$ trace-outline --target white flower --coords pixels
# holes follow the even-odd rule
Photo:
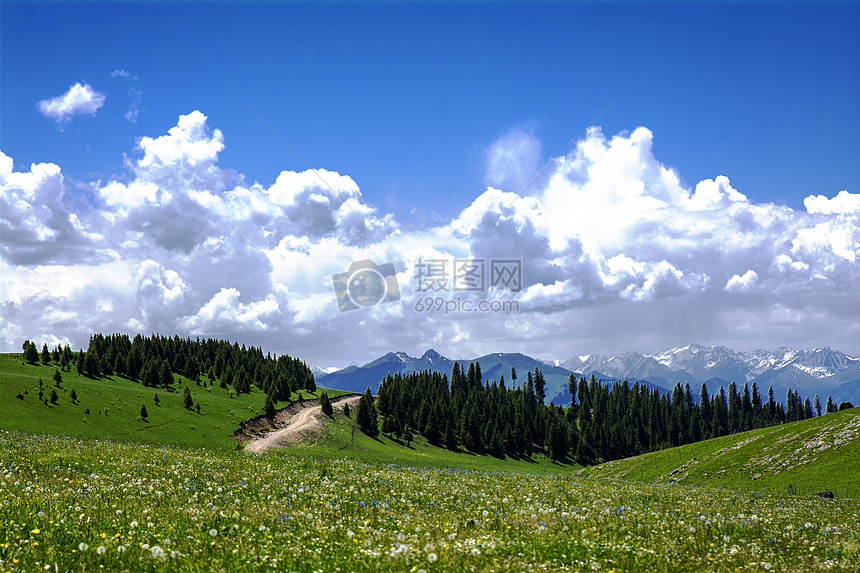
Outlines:
[[[131,522],[130,526],[133,528],[137,528],[139,525],[139,523],[135,520]]]
[[[769,570],[772,566],[770,562],[761,562],[761,565],[765,568],[763,569]]]
[[[124,552],[126,548],[122,545],[120,545],[117,547],[117,551],[120,553],[122,553]]]
[[[475,548],[472,548],[471,552],[473,556],[478,556],[482,553],[481,552],[477,547],[473,547]]]
[[[106,551],[106,547],[102,545],[103,546],[99,546],[96,550],[97,554],[99,554],[100,555],[105,553]]]
[[[438,557],[437,556],[435,553],[432,552],[427,555],[427,561],[431,563],[436,561]]]
[[[429,553],[433,551],[434,547],[431,543],[427,543],[424,547],[424,551],[427,553]]]
[[[217,536],[218,532],[218,530],[214,528],[213,528],[209,530],[209,535],[213,537]]]
[[[352,530],[348,530],[346,533],[347,537],[351,539],[355,536],[355,534]]]
[[[161,547],[156,545],[156,546],[151,547],[150,551],[153,558],[166,559],[166,556],[164,551]]]
[[[487,510],[483,510],[482,515],[485,519],[486,518],[489,516],[489,512]]]
[[[81,542],[78,547],[79,550],[82,551],[86,551],[88,548],[89,547],[87,543]]]

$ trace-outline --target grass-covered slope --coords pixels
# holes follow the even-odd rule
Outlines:
[[[790,485],[800,493],[834,492],[839,496],[860,497],[860,407],[797,422],[747,432],[604,464],[586,469],[582,475],[644,481],[673,482],[735,488],[786,491]]]
[[[271,571],[503,571],[630,571],[655,573],[753,571],[860,571],[860,502],[793,497],[684,486],[494,472],[420,468],[342,460],[297,459],[291,456],[254,456],[236,452],[137,445],[0,432],[0,571],[228,571],[237,573]]]
[[[171,391],[150,388],[116,375],[92,379],[74,372],[62,372],[62,386],[56,387],[52,378],[58,365],[23,364],[20,354],[0,354],[0,429],[38,434],[62,435],[156,444],[203,447],[235,447],[233,433],[242,421],[262,415],[265,395],[255,387],[249,394],[236,395],[204,378],[207,388],[177,375]],[[183,402],[183,387],[189,387],[194,404],[200,403],[200,411],[185,409]],[[57,404],[45,403],[52,389],[57,393]],[[145,421],[140,418],[141,405],[146,405],[148,416]],[[78,397],[75,403],[70,399],[72,388]],[[41,388],[43,399],[39,399],[39,378],[43,383]],[[304,398],[317,396],[304,391]],[[339,391],[329,391],[331,397]],[[286,402],[275,405],[283,408]],[[156,393],[160,402],[154,402]]]

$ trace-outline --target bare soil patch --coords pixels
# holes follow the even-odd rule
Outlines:
[[[263,416],[245,422],[234,434],[235,439],[240,443],[244,444],[244,449],[249,452],[260,453],[270,448],[279,447],[286,447],[306,440],[318,434],[325,416],[321,411],[321,407],[317,399],[307,399],[294,402],[285,408],[278,411],[274,417],[270,418]],[[362,394],[348,394],[329,399],[333,406],[341,406],[347,402],[353,409],[356,405]]]

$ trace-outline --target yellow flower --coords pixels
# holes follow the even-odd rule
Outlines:
[[[36,528],[31,531],[32,532],[30,533],[35,535],[40,533],[40,529],[38,528]]]

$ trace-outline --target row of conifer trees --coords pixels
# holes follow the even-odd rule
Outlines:
[[[149,337],[138,334],[132,339],[126,334],[93,334],[86,350],[72,351],[69,345],[57,346],[52,352],[45,343],[40,352],[34,342],[27,340],[23,346],[25,361],[32,363],[55,364],[64,370],[76,369],[78,373],[92,377],[119,375],[151,387],[167,388],[172,384],[176,373],[198,383],[204,373],[209,381],[218,380],[223,388],[232,387],[236,393],[247,393],[255,385],[277,401],[289,400],[291,392],[302,390],[316,391],[314,375],[304,362],[286,355],[274,356],[269,353],[264,354],[261,348],[215,339],[195,339],[154,335]]]
[[[688,385],[676,385],[671,394],[637,382],[631,386],[626,380],[608,385],[592,378],[569,376],[568,389],[574,400],[568,408],[545,403],[545,382],[542,372],[536,368],[519,384],[516,370],[512,367],[510,384],[503,375],[499,380],[484,381],[479,363],[471,363],[466,371],[457,362],[450,376],[431,371],[386,376],[380,385],[376,402],[367,394],[359,404],[358,424],[367,433],[376,435],[380,421],[382,432],[397,437],[417,431],[432,443],[445,447],[495,455],[528,456],[540,450],[556,460],[573,459],[584,464],[627,457],[741,431],[799,420],[821,414],[819,399],[802,401],[797,392],[788,390],[785,405],[774,400],[772,387],[763,402],[756,385],[745,385],[741,393],[734,382],[711,396],[703,383],[697,402]],[[833,403],[828,399],[827,412],[836,411]]]

